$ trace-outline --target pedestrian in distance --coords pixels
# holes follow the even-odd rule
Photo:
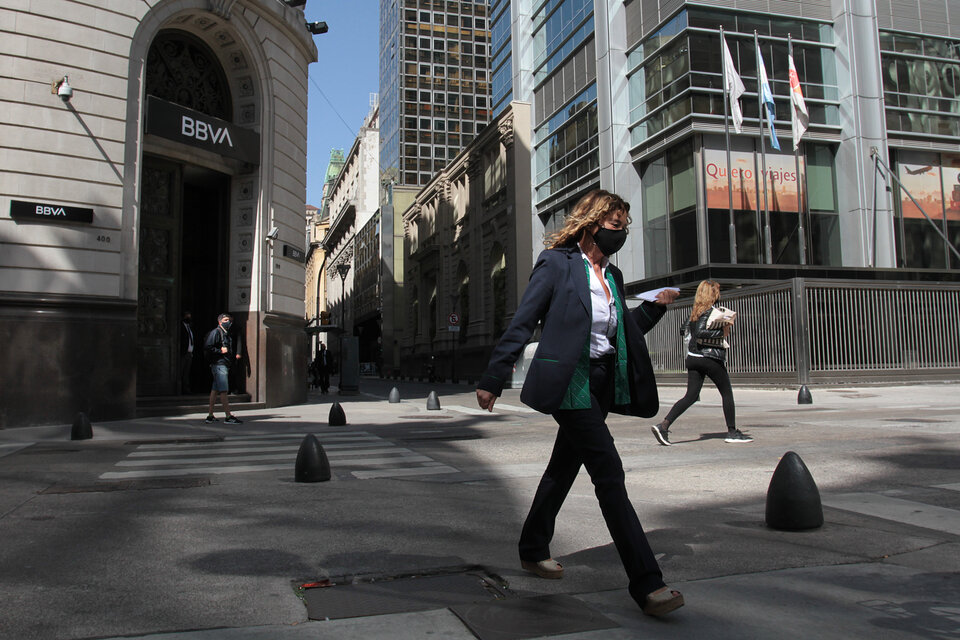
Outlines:
[[[229,382],[229,371],[234,362],[239,360],[240,354],[236,352],[230,332],[232,324],[232,317],[225,313],[218,316],[218,325],[206,335],[204,346],[204,351],[211,370],[213,381],[209,401],[209,408],[208,415],[205,420],[207,424],[218,422],[213,414],[216,398],[218,394],[224,411],[226,424],[242,424],[240,420],[231,414],[228,400]]]
[[[665,313],[665,305],[676,299],[677,291],[662,291],[655,302],[645,302],[632,311],[626,308],[622,272],[608,260],[626,243],[630,205],[617,195],[598,189],[582,197],[567,217],[563,228],[548,239],[549,247],[539,255],[520,304],[492,354],[476,390],[479,407],[491,412],[514,365],[536,327],[542,323],[541,337],[524,382],[520,400],[534,409],[551,414],[559,426],[554,447],[520,535],[519,552],[522,567],[544,578],[562,578],[563,568],[550,553],[556,518],[582,464],[587,470],[594,485],[601,511],[629,579],[629,593],[647,615],[662,616],[685,604],[682,594],[665,586],[660,568],[625,489],[625,477],[621,460],[605,420],[609,412],[649,418],[659,410],[656,383],[644,336]]]
[[[698,285],[689,321],[685,324],[684,337],[687,347],[685,362],[688,374],[686,395],[676,402],[662,421],[651,428],[656,440],[664,446],[670,446],[669,429],[676,419],[698,400],[705,377],[710,377],[721,395],[723,412],[727,430],[726,443],[752,443],[752,438],[742,433],[736,426],[736,414],[731,382],[725,365],[729,334],[736,318],[736,313],[717,304],[720,298],[720,286],[716,281],[704,280]]]
[[[321,341],[315,362],[317,366],[317,370],[319,385],[322,394],[328,393],[330,384],[330,357],[326,345]]]

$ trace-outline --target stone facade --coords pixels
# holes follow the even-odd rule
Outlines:
[[[425,187],[403,213],[405,266],[406,330],[400,345],[401,356],[400,375],[406,378],[477,379],[485,367],[489,353],[515,312],[535,257],[543,245],[531,233],[530,109],[527,103],[515,102],[479,133],[476,139]]]
[[[345,158],[345,163],[325,194],[323,209],[329,209],[329,228],[321,243],[326,255],[323,277],[325,278],[326,308],[330,313],[330,323],[337,333],[329,336],[329,343],[334,359],[340,360],[340,332],[347,336],[357,336],[358,319],[364,322],[374,318],[374,325],[379,325],[379,309],[375,309],[375,316],[358,317],[355,284],[364,274],[358,272],[357,256],[358,252],[357,240],[359,232],[378,216],[380,180],[378,157],[379,153],[379,110],[374,106]],[[381,251],[378,245],[374,251],[378,257]],[[342,278],[340,269],[349,268]]]
[[[2,85],[4,113],[0,198],[0,337],[7,345],[1,362],[12,375],[3,392],[20,403],[3,402],[0,427],[70,422],[77,411],[87,411],[93,421],[135,416],[138,397],[173,395],[179,391],[179,313],[192,306],[198,341],[224,310],[235,315],[244,337],[243,379],[236,384],[254,400],[270,407],[304,400],[306,337],[303,331],[307,67],[318,56],[301,11],[274,0],[168,0],[98,5],[67,0],[14,4],[0,10],[6,31],[0,53],[7,69]],[[18,202],[92,211],[92,221],[13,217]],[[66,75],[74,94],[68,103],[55,94]],[[180,118],[173,127],[160,125],[160,108]],[[194,380],[202,383],[202,358],[201,365]],[[240,154],[243,140],[253,144]]]

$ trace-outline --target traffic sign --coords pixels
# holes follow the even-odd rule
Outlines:
[[[448,319],[448,324],[452,326],[457,326],[460,322],[460,318],[458,314],[454,312],[449,314]]]

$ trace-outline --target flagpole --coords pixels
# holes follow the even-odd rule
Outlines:
[[[757,56],[757,80],[758,102],[760,125],[761,156],[762,160],[761,175],[763,186],[764,220],[764,248],[766,264],[772,264],[772,249],[769,211],[767,193],[767,168],[765,154],[764,127],[765,112],[761,82],[761,58],[759,44],[758,33],[754,29],[755,49]]]
[[[729,212],[729,229],[730,264],[737,264],[737,251],[736,232],[733,205],[732,180],[732,167],[728,112],[728,81],[726,64],[722,64],[723,76],[724,130],[725,134],[726,152]],[[724,30],[721,24],[720,28],[721,44],[721,61],[725,59],[725,50]]]
[[[795,141],[794,148],[796,178],[797,192],[798,224],[798,231],[800,247],[800,265],[806,265],[806,244],[804,218],[804,208],[802,204],[800,176],[799,149],[800,141]],[[792,36],[788,32],[788,53],[789,59],[793,60],[793,53]],[[794,112],[794,118],[798,117]],[[793,96],[791,96],[791,103],[793,100]]]

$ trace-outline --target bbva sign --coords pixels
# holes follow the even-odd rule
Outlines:
[[[20,220],[30,220],[42,222],[81,222],[90,223],[93,219],[93,209],[89,208],[15,200],[11,200],[10,207],[10,213],[12,218]]]
[[[148,96],[146,105],[145,132],[192,146],[205,149],[226,157],[234,158],[255,165],[259,164],[260,148],[260,137],[257,132],[183,106],[152,96]]]

